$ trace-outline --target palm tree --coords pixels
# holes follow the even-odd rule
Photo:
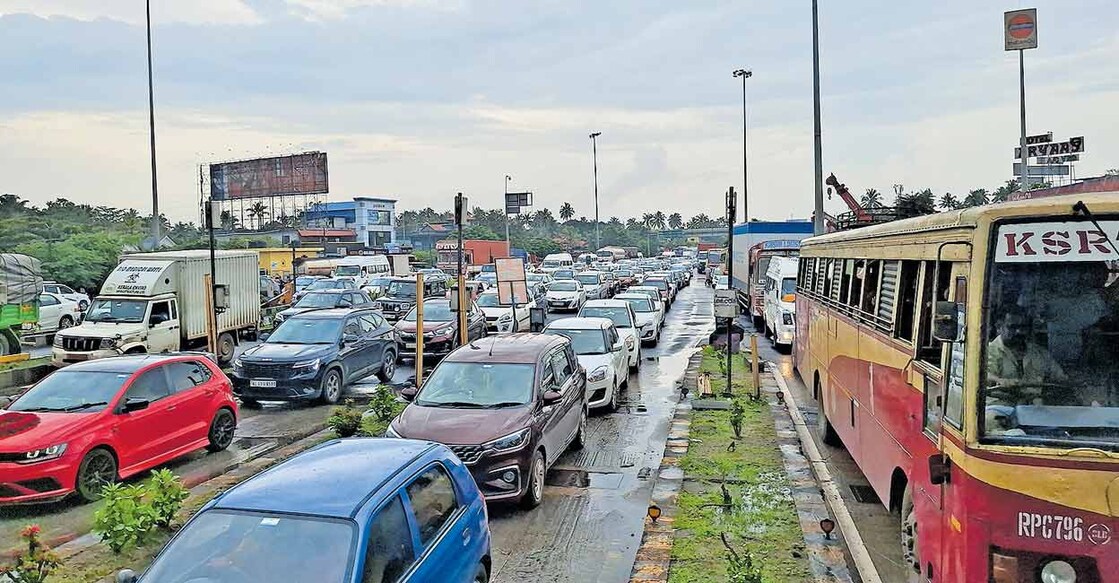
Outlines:
[[[255,221],[257,229],[261,227],[263,220],[269,213],[267,206],[263,201],[257,201],[250,206],[247,212]]]
[[[865,208],[874,208],[882,206],[882,195],[875,188],[868,188],[863,196],[861,197],[860,202],[861,206]]]
[[[575,216],[575,210],[570,202],[564,202],[561,207],[559,211],[560,218],[565,222],[569,220]]]
[[[672,229],[676,230],[681,228],[683,226],[683,222],[681,214],[677,212],[675,212],[668,216],[668,226]]]
[[[967,196],[962,200],[962,205],[966,207],[971,207],[984,205],[989,203],[989,196],[986,189],[981,188],[979,189],[971,190]]]
[[[938,205],[943,211],[959,209],[961,205],[959,200],[953,194],[946,192],[939,200]]]
[[[687,223],[687,228],[694,229],[707,228],[711,227],[711,219],[703,212],[692,217]]]
[[[622,227],[623,225],[622,221],[616,216],[611,216],[607,224],[613,227]]]
[[[636,230],[641,224],[636,218],[630,217],[625,221],[625,225],[626,229],[632,230]]]
[[[654,213],[653,220],[654,221],[652,226],[659,230],[664,230],[666,227],[666,216],[664,212],[659,210]]]
[[[221,228],[225,230],[233,230],[239,221],[229,210],[222,210],[220,216]]]
[[[652,213],[644,213],[642,216],[641,225],[647,228],[652,228],[655,223],[655,215]]]
[[[1008,180],[1005,184],[994,191],[991,195],[991,202],[1003,202],[1007,200],[1010,195],[1019,190],[1019,181],[1015,179],[1013,180]]]

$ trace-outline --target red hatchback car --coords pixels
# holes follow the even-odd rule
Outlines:
[[[203,447],[220,452],[232,443],[238,415],[230,381],[216,364],[201,354],[127,356],[79,363],[52,373],[0,411],[0,504],[39,502],[60,499],[74,492],[87,500],[96,500],[104,483],[120,480]]]

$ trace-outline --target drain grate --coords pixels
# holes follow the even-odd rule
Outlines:
[[[849,487],[854,497],[858,502],[868,504],[879,504],[880,500],[872,487],[865,485],[850,485]]]

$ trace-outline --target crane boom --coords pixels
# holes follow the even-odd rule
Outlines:
[[[871,217],[862,207],[850,192],[845,184],[840,183],[832,172],[828,177],[825,182],[828,186],[832,187],[836,193],[842,198],[859,222],[871,222]]]

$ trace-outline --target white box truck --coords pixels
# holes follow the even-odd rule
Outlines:
[[[81,324],[61,331],[55,336],[51,362],[56,366],[125,354],[170,352],[182,350],[204,349],[207,344],[207,290],[203,277],[210,272],[210,252],[206,249],[124,255],[103,284],[100,294],[93,300]],[[256,251],[216,251],[216,284],[226,286],[227,308],[217,316],[219,363],[230,362],[241,332],[255,333],[260,317],[259,281],[258,276],[259,260]]]

